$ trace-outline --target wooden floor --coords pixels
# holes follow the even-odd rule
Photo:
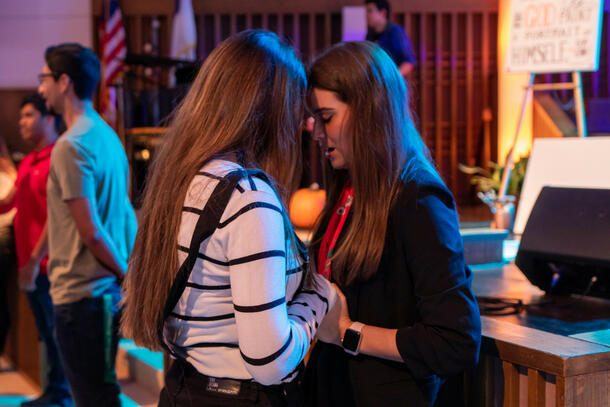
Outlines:
[[[0,357],[0,407],[20,406],[22,402],[36,397],[41,394],[41,389],[24,375],[14,370],[5,358]],[[158,400],[155,394],[153,394],[132,381],[122,378],[120,369],[116,369],[121,389],[121,403],[123,407],[152,407],[157,406]]]
[[[40,388],[25,376],[13,370],[6,358],[0,357],[0,407],[11,406],[19,406],[21,402],[22,402],[40,395]]]

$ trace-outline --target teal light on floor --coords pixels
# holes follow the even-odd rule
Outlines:
[[[30,399],[30,397],[19,396],[5,395],[0,395],[0,407],[19,406],[21,405],[21,403]]]
[[[0,395],[0,407],[7,407],[20,406],[22,402],[26,401],[30,399],[30,397],[4,395]],[[120,394],[120,402],[123,407],[139,407],[139,404],[138,404],[123,394]]]
[[[119,397],[120,398],[121,406],[124,407],[139,407],[139,404],[128,398],[128,397],[121,393]]]
[[[136,346],[134,342],[130,340],[126,339],[120,339],[119,346],[127,351],[131,355],[135,357],[145,363],[158,370],[163,370],[163,354],[160,352],[154,352],[147,349]]]

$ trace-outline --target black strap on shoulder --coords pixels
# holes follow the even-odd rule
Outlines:
[[[180,267],[169,292],[163,311],[163,316],[158,331],[159,340],[162,347],[170,353],[176,356],[166,344],[164,340],[163,331],[164,323],[173,310],[183,293],[198,256],[201,243],[211,236],[216,229],[233,192],[240,180],[246,175],[246,171],[240,169],[231,172],[224,176],[218,183],[207,202],[199,217],[194,231],[192,237],[187,257]]]
[[[261,170],[249,170],[239,169],[230,172],[220,179],[200,215],[193,233],[187,257],[180,267],[169,292],[163,311],[163,317],[158,328],[158,336],[161,346],[172,355],[180,359],[167,345],[164,340],[163,329],[164,324],[178,302],[183,293],[198,256],[201,243],[211,236],[218,226],[223,213],[237,184],[245,177],[256,177],[268,184],[275,190],[273,184],[266,173]],[[302,242],[299,246],[301,259],[306,262],[306,253],[302,252]],[[294,238],[298,239],[295,234]]]

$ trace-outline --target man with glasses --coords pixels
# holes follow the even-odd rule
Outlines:
[[[47,189],[48,203],[49,265],[50,292],[54,303],[57,340],[74,401],[77,406],[120,406],[119,393],[114,367],[118,338],[120,283],[127,268],[127,260],[134,242],[136,229],[135,215],[127,194],[128,180],[128,165],[124,149],[116,134],[93,109],[91,100],[100,77],[100,62],[91,50],[73,42],[50,47],[45,52],[46,63],[40,76],[39,93],[43,96],[50,111],[61,113],[68,128],[53,148]]]
[[[24,98],[21,104],[19,126],[22,139],[32,146],[34,150],[24,158],[19,167],[14,185],[0,200],[0,214],[14,207],[17,211],[14,221],[14,233],[19,271],[19,286],[25,291],[41,340],[45,343],[47,365],[45,390],[41,396],[33,400],[22,403],[22,407],[47,406],[71,406],[68,385],[61,362],[57,345],[53,335],[54,325],[53,303],[49,294],[49,281],[47,277],[47,200],[46,187],[52,149],[58,137],[58,130],[61,123],[61,118],[48,113],[44,100],[39,94],[33,94]]]

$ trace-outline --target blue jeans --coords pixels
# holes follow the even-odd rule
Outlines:
[[[73,400],[77,407],[86,406],[120,407],[119,396],[120,391],[115,377],[115,362],[118,343],[118,333],[120,317],[120,313],[116,308],[119,299],[115,296],[113,303],[113,309],[108,317],[112,320],[108,325],[109,331],[105,331],[105,319],[107,315],[102,297],[88,298],[72,303],[56,305],[55,310],[56,331],[58,343],[67,377],[70,384]]]
[[[54,335],[54,307],[49,292],[49,281],[46,274],[39,274],[35,283],[36,287],[34,291],[28,292],[26,294],[37,327],[40,340],[44,342],[46,350],[47,370],[46,374],[48,382],[45,392],[49,392],[59,397],[69,397],[69,389],[60,358],[59,352]]]

